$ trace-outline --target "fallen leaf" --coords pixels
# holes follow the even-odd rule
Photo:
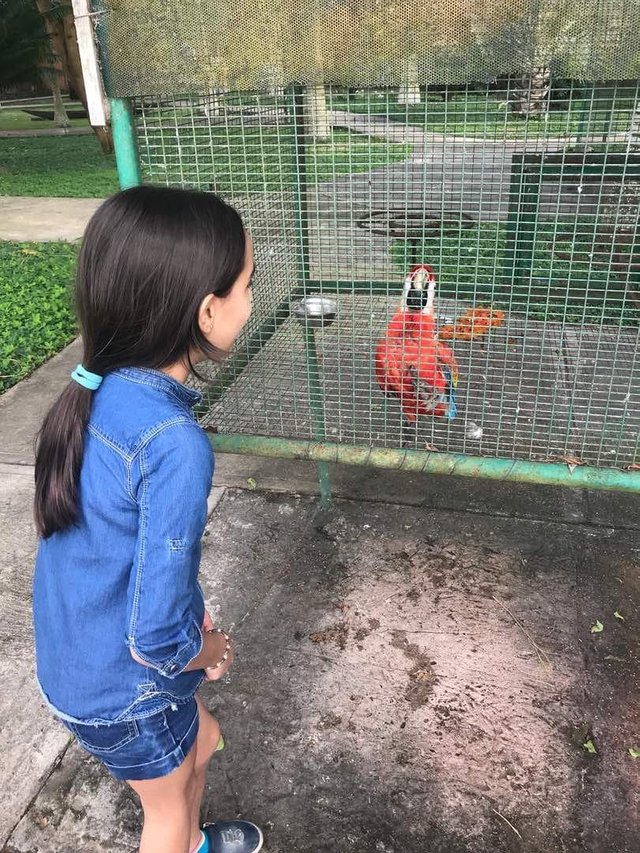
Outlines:
[[[595,624],[591,626],[591,633],[598,633],[602,632],[604,627],[602,623],[598,620],[596,620]]]
[[[560,456],[553,456],[549,457],[549,461],[553,461],[562,462],[566,464],[572,474],[578,466],[584,466],[586,463],[582,459],[572,454],[567,454]]]
[[[614,617],[622,621],[625,621],[625,617],[617,611],[614,612]]]
[[[568,454],[562,457],[565,462],[570,465],[579,466],[585,465],[585,462],[580,458],[572,454]]]
[[[29,255],[38,255],[38,251],[36,250],[31,249],[27,248],[21,248],[20,250],[22,254]]]
[[[432,452],[438,452],[438,448],[433,444],[431,444],[427,442],[426,444],[425,442],[425,450]]]
[[[571,473],[573,473],[577,467],[581,466],[585,464],[583,460],[576,456],[569,454],[565,456],[564,455],[563,460],[567,465]]]
[[[429,670],[422,669],[418,669],[410,674],[411,679],[419,683],[430,683],[434,681],[435,677],[433,672]]]
[[[247,479],[247,484],[249,489],[251,490],[255,490],[257,486],[257,481],[253,478],[251,477]]]
[[[597,754],[597,751],[593,742],[590,738],[583,745],[584,749],[588,752],[592,754]]]
[[[632,758],[636,758],[640,757],[640,750],[635,748],[631,747],[628,751]]]
[[[603,660],[607,660],[619,662],[626,662],[626,659],[622,657],[614,655],[606,655]]]
[[[628,465],[627,465],[625,470],[630,471],[640,471],[640,463],[632,463]]]

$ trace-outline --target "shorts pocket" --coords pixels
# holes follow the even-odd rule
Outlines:
[[[138,736],[138,728],[135,720],[99,725],[89,725],[73,723],[67,723],[69,728],[76,738],[79,744],[89,752],[98,755],[108,755],[128,744]]]

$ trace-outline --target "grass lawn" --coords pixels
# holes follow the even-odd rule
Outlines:
[[[53,120],[43,119],[36,119],[23,110],[17,109],[0,109],[0,131],[37,130],[56,127]],[[89,127],[87,119],[70,119],[70,127]],[[37,105],[33,109],[50,109],[49,105]]]
[[[408,105],[398,103],[397,94],[392,91],[368,91],[351,94],[331,92],[329,108],[386,117],[395,122],[416,126],[428,133],[439,133],[456,136],[483,137],[491,140],[573,136],[578,132],[581,122],[587,119],[589,134],[628,130],[634,103],[634,91],[622,89],[616,91],[615,112],[612,119],[609,112],[610,102],[606,94],[586,101],[575,89],[571,95],[561,91],[551,102],[551,108],[545,118],[532,117],[527,120],[513,113],[508,103],[509,94],[505,91],[464,92],[444,102],[439,96],[430,96],[420,104]]]
[[[29,374],[73,339],[76,333],[76,324],[72,307],[72,278],[77,249],[74,245],[66,243],[45,243],[41,244],[0,242],[0,394]]]
[[[506,244],[506,229],[503,224],[481,223],[477,228],[460,231],[459,235],[425,240],[418,245],[415,257],[405,241],[395,241],[391,250],[394,263],[402,270],[415,261],[433,264],[438,276],[438,293],[469,301],[479,305],[489,305],[526,315],[532,319],[583,323],[636,325],[640,320],[640,312],[626,295],[623,282],[610,271],[613,246],[601,244],[593,246],[593,223],[580,225],[574,221],[563,223],[539,223],[533,242],[533,268],[530,278],[512,285],[505,283],[502,278]]]
[[[213,185],[217,191],[226,194],[277,191],[294,186],[294,173],[291,129],[181,127],[150,127],[140,141],[140,151],[145,180],[208,189]],[[0,139],[0,196],[105,197],[118,190],[114,156],[103,154],[95,136]],[[362,172],[405,159],[412,152],[412,146],[394,144],[345,131],[333,131],[331,141],[311,143],[307,164],[310,180],[317,182],[330,180],[337,175]]]
[[[85,136],[66,136],[23,138],[0,138],[0,196],[87,197],[101,197],[109,195],[118,189],[114,156],[103,154],[95,135]]]
[[[277,192],[293,186],[296,172],[293,151],[293,136],[290,128],[231,127],[225,128],[203,125],[177,126],[160,127],[147,125],[146,133],[138,140],[144,176],[152,181],[192,185],[203,189],[212,188],[226,196],[252,192]],[[338,175],[363,172],[406,159],[413,150],[411,145],[397,144],[347,131],[334,130],[329,141],[310,142],[307,154],[308,180],[313,183],[329,181]]]

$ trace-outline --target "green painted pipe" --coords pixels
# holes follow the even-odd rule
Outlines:
[[[111,121],[116,159],[117,173],[121,189],[125,189],[142,184],[142,182],[134,121],[130,103],[127,99],[111,99]]]
[[[326,442],[231,434],[209,435],[214,449],[223,452],[278,458],[285,458],[365,466],[419,473],[442,474],[545,485],[630,492],[640,492],[640,473],[611,468],[597,468],[589,466],[579,466],[572,471],[565,464],[467,456],[460,454],[386,448],[371,448]]]
[[[303,86],[294,84],[288,88],[287,97],[289,116],[293,130],[292,161],[294,176],[294,206],[297,242],[298,279],[302,292],[306,292],[309,278],[309,222],[307,192],[309,184],[307,172],[307,159],[309,136],[305,111],[305,95]],[[314,330],[306,326],[305,335],[312,429],[314,437],[320,440],[324,438],[324,396],[319,373]],[[331,483],[328,465],[322,461],[317,464],[321,506],[326,509],[331,506]]]
[[[318,362],[314,329],[307,324],[304,328],[305,343],[308,375],[309,400],[312,430],[313,435],[317,441],[323,441],[325,434],[324,398]],[[331,504],[331,482],[328,464],[324,461],[318,461],[318,470],[321,504],[326,510]]]

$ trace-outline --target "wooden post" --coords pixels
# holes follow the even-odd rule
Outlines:
[[[86,94],[90,125],[97,127],[105,127],[108,122],[108,109],[102,82],[94,34],[93,21],[94,14],[91,12],[89,0],[72,0],[73,10],[79,51]]]

